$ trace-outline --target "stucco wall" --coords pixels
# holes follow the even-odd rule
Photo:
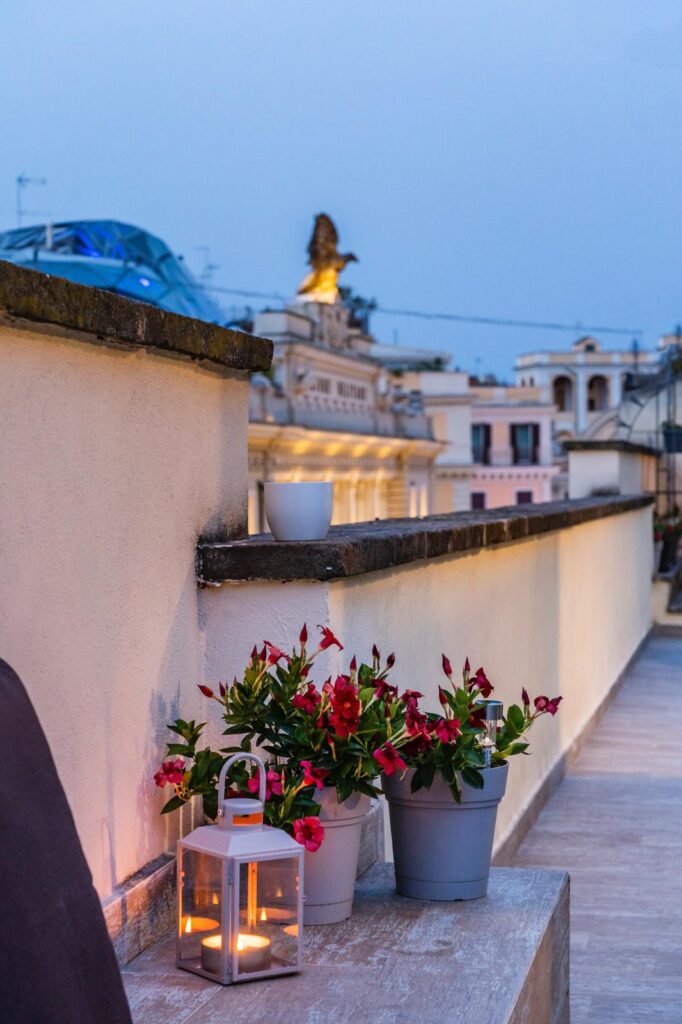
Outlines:
[[[568,451],[569,498],[586,497],[601,490],[610,489],[623,495],[634,494],[655,490],[656,468],[656,456],[637,452],[600,449],[579,449]]]
[[[166,737],[166,722],[193,698],[196,681],[203,676],[203,655],[195,572],[196,537],[201,533],[245,530],[247,479],[247,375],[212,372],[191,363],[144,351],[130,352],[0,327],[0,481],[0,653],[23,678],[48,737],[100,895],[163,851],[170,843],[169,822],[157,816],[163,797],[150,782]]]
[[[293,642],[304,619],[310,625],[328,622],[347,645],[347,653],[330,655],[320,666],[318,683],[355,651],[367,658],[375,640],[385,654],[394,649],[397,656],[395,675],[400,685],[425,692],[431,708],[437,710],[437,685],[441,682],[440,655],[443,650],[459,665],[468,654],[475,668],[482,663],[496,687],[496,693],[506,704],[519,699],[522,685],[532,693],[565,696],[557,718],[544,717],[532,734],[533,757],[514,759],[508,791],[498,819],[498,843],[507,835],[550,770],[577,737],[608,692],[650,626],[651,508],[645,508],[515,543],[326,583],[309,582],[232,584],[202,592],[200,600],[207,643],[207,680],[225,679],[240,671],[253,643],[266,638],[284,646]]]

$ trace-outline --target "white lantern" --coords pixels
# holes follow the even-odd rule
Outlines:
[[[302,965],[303,847],[283,831],[263,824],[266,776],[264,763],[253,754],[231,756],[220,771],[218,824],[200,827],[178,842],[177,860],[178,884],[177,966],[223,984],[227,984],[300,971]],[[260,789],[258,799],[224,799],[225,777],[232,764],[240,760],[251,760],[259,766]]]

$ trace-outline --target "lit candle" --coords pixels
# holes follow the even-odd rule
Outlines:
[[[203,932],[216,930],[220,927],[219,922],[214,919],[192,915],[184,918],[181,927],[183,934],[188,935]]]
[[[271,941],[265,936],[239,933],[237,937],[237,955],[239,972],[252,972],[269,970],[271,966]],[[221,973],[222,935],[213,935],[202,940],[201,961],[203,969],[210,973]]]
[[[259,919],[261,923],[284,924],[290,924],[296,920],[296,910],[284,907],[263,907],[260,912]]]

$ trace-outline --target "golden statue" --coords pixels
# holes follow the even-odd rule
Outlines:
[[[353,253],[340,254],[337,249],[338,236],[334,223],[328,215],[323,213],[316,216],[313,233],[308,246],[309,264],[313,268],[300,285],[297,294],[300,301],[312,301],[331,304],[338,300],[339,294],[337,281],[339,274],[349,262],[357,262],[357,258]]]

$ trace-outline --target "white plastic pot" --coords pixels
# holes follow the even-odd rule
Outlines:
[[[319,817],[325,832],[325,838],[317,852],[306,851],[304,873],[304,925],[310,925],[337,923],[351,916],[360,845],[362,826],[370,807],[370,797],[356,793],[340,804],[334,788],[326,787],[321,791],[316,792],[315,799],[320,805]]]
[[[324,539],[331,523],[333,505],[333,484],[329,482],[300,482],[286,483],[266,482],[264,486],[265,511],[270,528],[275,539],[279,541],[299,541]]]

